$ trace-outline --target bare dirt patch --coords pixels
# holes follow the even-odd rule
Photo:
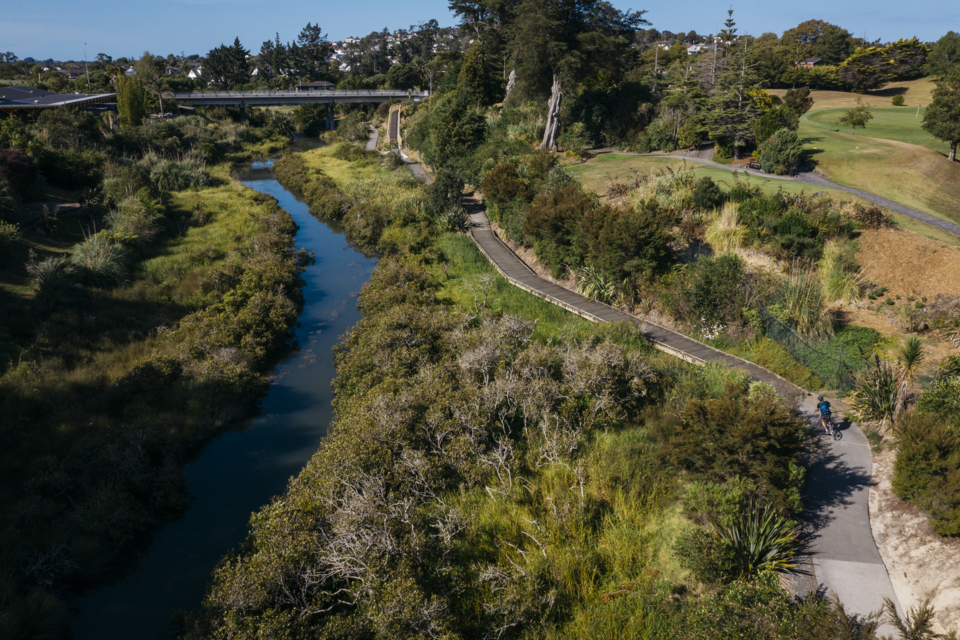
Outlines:
[[[866,230],[861,232],[858,242],[857,258],[863,268],[864,275],[867,279],[887,288],[892,295],[924,297],[933,300],[939,293],[960,297],[960,248],[955,247],[905,231],[887,229],[883,230]]]
[[[960,562],[960,539],[941,537],[932,530],[925,515],[893,494],[890,488],[896,451],[885,451],[873,457],[873,485],[870,490],[869,503],[871,526],[876,543],[889,574],[899,601],[906,611],[930,598],[936,610],[935,624],[939,633],[960,629]]]

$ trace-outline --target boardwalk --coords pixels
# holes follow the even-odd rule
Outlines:
[[[806,491],[806,510],[804,519],[810,531],[810,549],[815,581],[828,593],[835,593],[843,603],[847,612],[864,616],[881,609],[885,597],[901,608],[884,564],[874,542],[869,519],[868,497],[872,474],[872,460],[868,441],[855,424],[846,423],[841,425],[842,441],[824,440],[822,457],[811,469]],[[472,237],[483,254],[508,282],[532,294],[593,322],[627,322],[636,326],[651,340],[656,348],[692,363],[720,362],[746,371],[753,379],[771,384],[783,395],[798,394],[800,412],[810,424],[817,425],[819,421],[814,397],[770,371],[670,330],[609,306],[587,298],[538,276],[500,240],[490,226],[485,212],[473,203],[471,207]],[[403,156],[414,175],[432,182],[422,167]],[[884,635],[892,635],[896,630],[884,623],[878,631]],[[800,592],[813,591],[814,586]]]

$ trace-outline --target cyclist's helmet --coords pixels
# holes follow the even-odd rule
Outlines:
[[[825,398],[821,395],[822,396],[818,396],[818,400],[823,401],[824,399]]]

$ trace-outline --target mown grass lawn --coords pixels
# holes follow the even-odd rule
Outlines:
[[[872,109],[873,120],[868,123],[866,129],[858,129],[856,136],[898,141],[923,147],[947,155],[950,145],[935,138],[921,127],[926,108],[922,106],[918,111],[917,107],[905,107],[889,107]],[[825,133],[850,133],[848,126],[836,124],[847,109],[840,108],[813,110],[805,116],[802,131],[817,131]]]
[[[583,163],[565,165],[565,169],[582,183],[586,189],[603,194],[612,183],[632,183],[635,174],[654,175],[671,171],[691,170],[697,178],[708,177],[728,190],[735,182],[732,170],[716,168],[685,161],[681,158],[668,157],[635,156],[612,154],[601,154]],[[764,192],[775,193],[780,190],[789,193],[809,192],[819,190],[814,186],[796,181],[771,178],[764,178],[739,172],[736,179],[761,187]],[[850,195],[838,190],[826,190],[834,195],[845,200],[853,199]]]
[[[913,132],[904,125],[909,118],[894,114],[886,115],[879,110],[877,119],[855,135],[846,130],[835,131],[840,126],[826,127],[823,121],[837,112],[831,110],[821,118],[818,111],[810,112],[800,122],[800,137],[819,170],[835,183],[863,190],[940,218],[955,222],[960,221],[960,163],[950,163],[944,154],[921,145],[899,140],[894,136],[922,140],[919,123]],[[874,134],[887,135],[887,140],[870,136]],[[871,128],[878,119],[878,127]]]

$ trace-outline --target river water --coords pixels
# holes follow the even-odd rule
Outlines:
[[[376,264],[347,245],[345,237],[310,216],[308,208],[272,178],[268,163],[254,163],[250,171],[240,177],[247,186],[277,198],[300,227],[296,245],[315,252],[317,262],[303,273],[305,305],[296,334],[299,348],[277,366],[259,416],[246,429],[230,432],[211,443],[197,460],[186,468],[187,481],[195,497],[184,517],[161,530],[135,568],[124,580],[77,600],[73,629],[77,640],[167,640],[171,637],[170,618],[175,611],[196,609],[200,605],[213,569],[221,558],[246,538],[250,515],[285,489],[288,479],[300,472],[317,448],[331,421],[332,380],[335,372],[332,349],[343,334],[360,319],[355,298]]]

